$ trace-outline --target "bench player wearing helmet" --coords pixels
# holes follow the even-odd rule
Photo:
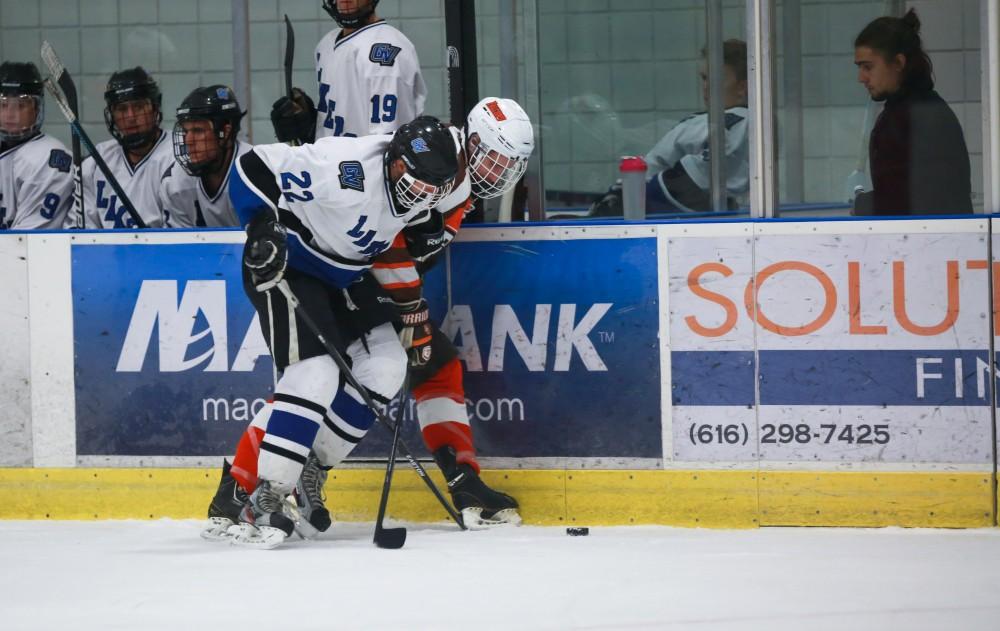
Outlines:
[[[41,131],[44,117],[43,83],[37,67],[33,63],[5,62],[0,65],[0,230],[13,229],[60,229],[73,202],[73,181],[72,160],[64,145]]]
[[[389,247],[401,229],[432,219],[441,200],[450,193],[458,168],[452,136],[447,127],[432,117],[421,117],[401,127],[395,135],[358,138],[327,138],[299,148],[280,144],[258,146],[236,161],[230,181],[230,197],[248,236],[244,254],[244,286],[260,317],[261,326],[280,374],[255,462],[257,480],[246,504],[226,506],[211,516],[217,528],[206,536],[220,536],[233,521],[233,508],[241,509],[235,543],[261,547],[277,546],[294,530],[294,523],[283,509],[284,499],[295,487],[311,452],[321,468],[338,464],[373,425],[374,414],[347,383],[325,349],[289,306],[276,285],[284,279],[329,340],[338,347],[351,364],[354,375],[379,402],[386,403],[400,390],[406,370],[406,354],[394,328],[399,311],[368,271],[374,258]]]
[[[222,84],[196,88],[186,97],[176,111],[177,119],[172,133],[175,163],[169,167],[161,182],[159,192],[160,204],[170,216],[172,227],[221,227],[240,226],[228,194],[229,177],[232,166],[238,158],[251,149],[250,145],[237,139],[241,120],[244,115],[232,89]]]
[[[161,129],[162,115],[162,94],[154,78],[140,66],[113,73],[108,82],[104,95],[106,106],[104,113],[106,125],[113,139],[96,144],[96,148],[131,201],[135,210],[149,228],[171,227],[170,217],[159,205],[159,188],[162,177],[174,161],[169,135]],[[135,228],[134,223],[103,173],[91,157],[82,162],[83,195],[87,227],[112,229]]]

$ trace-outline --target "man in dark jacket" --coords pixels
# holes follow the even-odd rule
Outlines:
[[[860,193],[855,200],[854,215],[900,215],[967,214],[972,212],[970,163],[962,129],[953,111],[934,89],[931,61],[922,47],[919,34],[920,22],[912,9],[902,18],[883,17],[872,21],[855,40],[855,63],[859,70],[859,80],[866,88],[874,101],[885,103],[872,131],[869,146],[873,191]]]

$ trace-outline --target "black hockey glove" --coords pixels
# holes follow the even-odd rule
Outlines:
[[[243,262],[250,272],[254,286],[258,292],[268,291],[277,285],[283,279],[287,264],[287,237],[285,228],[266,213],[260,213],[247,227],[248,236],[244,251]]]
[[[445,229],[443,217],[440,213],[432,210],[428,219],[421,223],[409,226],[402,231],[407,247],[408,252],[412,258],[418,261],[426,261],[444,249],[453,238],[453,234]]]
[[[421,299],[415,304],[402,308],[401,318],[404,326],[400,334],[400,340],[409,357],[410,367],[420,367],[426,365],[430,359],[431,353],[432,328],[430,324],[428,305],[425,300]]]
[[[299,145],[314,142],[317,111],[314,104],[310,97],[298,88],[293,88],[293,98],[283,96],[273,103],[271,114],[271,119],[277,139],[281,142],[299,144]]]

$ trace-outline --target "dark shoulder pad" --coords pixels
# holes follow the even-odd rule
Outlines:
[[[240,166],[247,179],[277,207],[281,194],[274,174],[255,151],[250,150],[239,158]]]
[[[725,120],[724,124],[726,129],[730,129],[734,126],[740,122],[744,120],[744,117],[738,114],[731,112],[727,112],[725,115]]]

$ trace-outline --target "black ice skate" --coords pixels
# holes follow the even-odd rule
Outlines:
[[[466,526],[471,529],[484,528],[505,524],[520,525],[522,520],[518,512],[518,503],[513,497],[488,487],[470,465],[457,463],[455,451],[450,447],[445,446],[435,451],[433,456],[445,477],[456,510],[460,512]]]
[[[324,488],[329,468],[321,465],[315,455],[311,453],[308,458],[294,490],[290,508],[294,518],[296,532],[305,539],[312,539],[328,529],[332,522],[329,511],[325,506],[325,497]]]
[[[286,494],[273,489],[270,480],[260,480],[256,489],[251,495],[240,516],[239,532],[233,536],[232,543],[236,545],[266,549],[277,547],[294,531],[294,521],[284,513],[284,498]]]
[[[204,539],[212,541],[223,541],[228,540],[236,533],[229,529],[239,523],[239,517],[242,510],[249,500],[247,493],[239,486],[231,474],[231,466],[229,462],[224,460],[222,472],[218,488],[208,508],[209,525],[202,531],[201,535]]]

